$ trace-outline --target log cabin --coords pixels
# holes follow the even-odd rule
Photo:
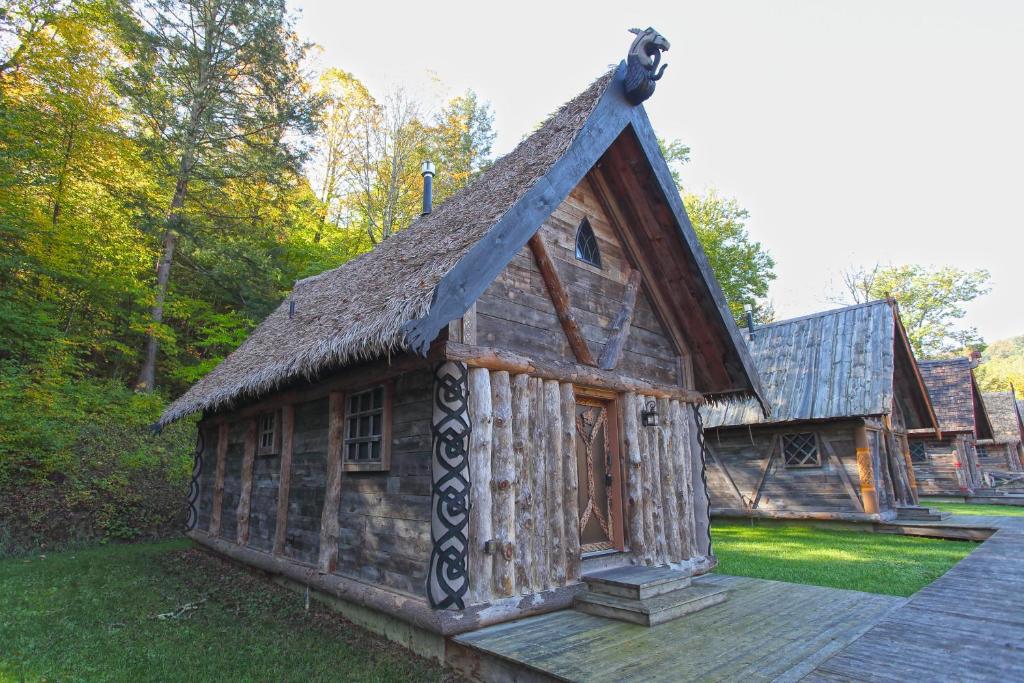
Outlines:
[[[978,492],[985,486],[976,448],[977,439],[992,439],[992,428],[975,379],[971,360],[967,358],[923,361],[919,364],[938,419],[940,433],[936,435],[929,431],[912,429],[909,434],[911,458],[919,495],[960,495]]]
[[[996,485],[1007,478],[998,476],[994,473],[1024,473],[1024,447],[1021,442],[1024,438],[1024,423],[1012,386],[1010,391],[985,393],[981,397],[994,432],[991,439],[979,439],[977,443],[978,460],[982,470],[996,478],[992,485]],[[1020,484],[1016,483],[1014,488],[1021,488]]]
[[[746,329],[747,343],[764,386],[772,415],[766,418],[751,400],[728,401],[702,408],[708,454],[708,486],[714,515],[873,521],[895,519],[899,508],[914,508],[918,503],[909,456],[907,429],[936,430],[936,418],[894,300],[879,300]]]
[[[638,31],[629,59],[602,76],[465,188],[400,231],[373,249],[341,266],[297,282],[288,298],[225,360],[166,409],[160,424],[200,414],[189,534],[196,543],[329,601],[358,623],[377,629],[424,654],[443,658],[443,637],[511,619],[586,603],[589,576],[638,568],[669,573],[673,586],[686,591],[689,577],[714,568],[697,405],[741,396],[764,402],[756,372],[687,215],[642,103],[652,91],[660,34]],[[608,610],[608,593],[591,600],[596,611]]]

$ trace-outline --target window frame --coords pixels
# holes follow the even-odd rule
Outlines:
[[[585,216],[578,225],[575,233],[574,246],[574,253],[576,260],[587,265],[601,270],[603,269],[602,260],[598,238],[591,222],[588,217]],[[593,251],[595,255],[595,259],[591,260],[585,257],[582,253],[580,247],[580,238],[585,226],[593,243]]]
[[[927,461],[928,453],[927,442],[914,440],[909,442],[908,448],[910,457],[912,463],[926,463]],[[915,446],[919,447],[921,451],[921,458],[916,458],[914,452]]]
[[[281,422],[279,409],[262,413],[257,416],[256,456],[268,456],[279,455],[281,448]],[[268,445],[264,445],[263,438],[267,431],[264,427],[264,422],[268,417],[274,421],[271,430],[271,443]]]
[[[390,470],[391,460],[391,444],[393,405],[393,380],[368,385],[346,392],[344,396],[344,410],[343,423],[340,447],[341,451],[340,455],[342,470],[348,472],[385,472]],[[358,442],[359,437],[350,437],[349,430],[351,414],[349,408],[352,397],[379,389],[383,391],[381,412],[380,461],[352,461],[348,459],[348,447],[351,442]],[[370,415],[378,412],[374,410],[366,413],[360,411],[357,415]]]
[[[781,452],[783,465],[785,469],[819,469],[823,467],[824,463],[822,457],[822,452],[820,434],[816,431],[808,432],[790,432],[781,434]],[[815,451],[815,462],[806,464],[793,464],[789,462],[786,451],[789,440],[793,437],[801,437],[809,434],[813,439]]]

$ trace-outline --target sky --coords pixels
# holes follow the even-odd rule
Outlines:
[[[989,270],[992,292],[970,304],[963,324],[976,327],[987,342],[1024,333],[1024,300],[1020,270],[1024,267],[1024,228],[1020,208],[1024,155],[1024,2],[912,0],[651,2],[477,2],[355,3],[309,0],[298,2],[300,35],[320,45],[314,65],[349,70],[377,95],[399,85],[428,102],[472,88],[494,108],[497,133],[495,153],[506,153],[556,108],[625,56],[632,38],[627,28],[653,26],[672,43],[662,62],[670,65],[646,107],[659,137],[681,140],[691,148],[691,162],[683,168],[683,183],[690,191],[718,190],[750,211],[749,232],[775,258],[777,276],[768,295],[779,319],[834,307],[829,298],[839,292],[841,272],[849,267],[909,263]]]

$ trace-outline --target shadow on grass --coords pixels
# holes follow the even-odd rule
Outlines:
[[[127,546],[113,546],[33,558],[0,560],[0,680],[93,680],[170,681],[186,680],[277,681],[341,680],[354,681],[433,681],[456,680],[439,666],[372,635],[316,605],[305,611],[303,597],[190,547],[189,542],[183,540]]]

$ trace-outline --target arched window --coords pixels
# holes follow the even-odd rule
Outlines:
[[[592,228],[588,219],[584,218],[578,228],[576,236],[576,258],[599,268],[601,267],[601,259],[597,240]]]

